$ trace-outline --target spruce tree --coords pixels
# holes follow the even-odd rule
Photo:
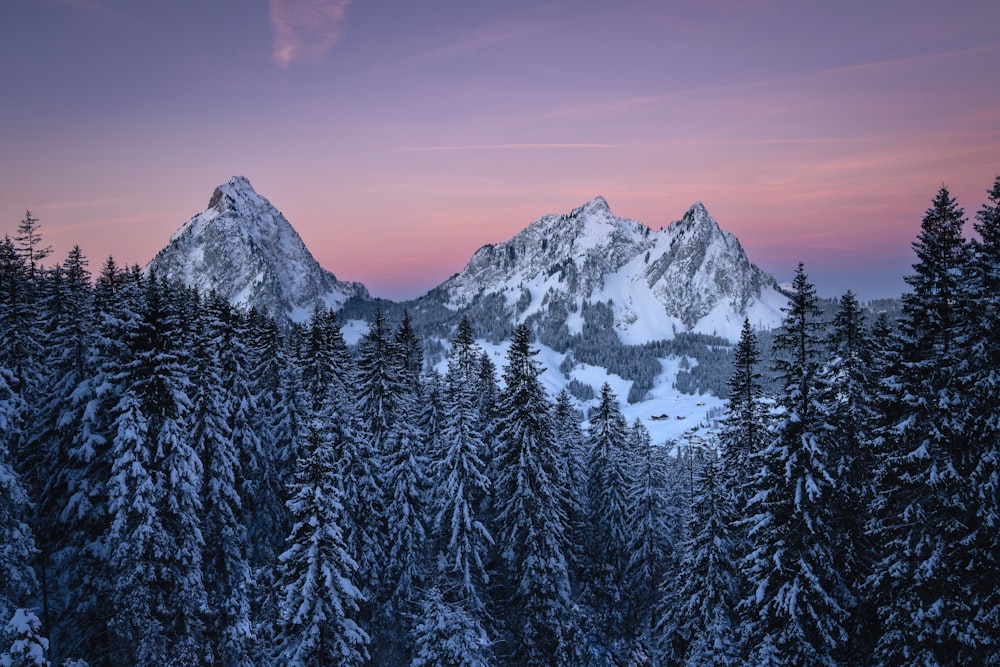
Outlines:
[[[385,315],[381,310],[377,310],[367,332],[359,341],[357,364],[358,370],[357,411],[361,424],[371,437],[377,448],[381,451],[392,425],[396,418],[401,396],[406,393],[406,380],[401,372],[401,362],[408,357],[401,352],[399,346],[391,339]]]
[[[111,600],[114,610],[109,629],[116,638],[118,659],[129,664],[150,665],[171,661],[194,663],[204,659],[203,611],[206,601],[202,575],[202,549],[204,545],[199,523],[203,467],[188,434],[191,403],[188,391],[191,373],[176,305],[169,292],[172,287],[152,277],[145,285],[141,310],[127,341],[133,357],[120,372],[121,396],[114,411],[111,477],[109,481],[109,509],[112,519],[107,538],[110,569],[120,574],[112,583]]]
[[[45,658],[48,647],[48,641],[42,634],[42,623],[31,610],[19,608],[0,631],[0,664],[4,667],[48,667],[51,663]]]
[[[881,558],[875,563],[871,582],[878,595],[881,634],[875,650],[875,660],[881,664],[982,664],[983,656],[992,653],[975,634],[976,599],[974,564],[976,499],[973,487],[973,464],[968,430],[967,350],[962,349],[961,325],[966,294],[961,279],[968,270],[968,248],[963,237],[964,213],[945,187],[941,187],[925,215],[917,241],[913,245],[917,258],[913,274],[905,278],[912,290],[903,297],[898,371],[886,383],[895,396],[896,412],[887,414],[881,432],[883,459],[873,509],[872,529]]]
[[[733,499],[727,486],[723,458],[708,451],[696,469],[690,514],[682,553],[677,598],[679,606],[676,612],[675,626],[684,650],[681,664],[691,667],[734,665],[745,664],[741,652],[738,609],[741,581],[732,530]]]
[[[879,378],[875,350],[864,322],[864,315],[853,293],[849,291],[841,297],[826,343],[826,362],[819,373],[820,397],[828,426],[826,434],[829,468],[837,491],[830,500],[834,511],[835,533],[840,537],[834,545],[835,557],[849,591],[845,599],[850,617],[847,623],[849,638],[844,659],[853,663],[863,662],[870,655],[875,637],[875,611],[868,603],[865,583],[870,575],[875,552],[866,530],[868,515],[873,499],[872,482],[875,470],[874,429],[878,416],[876,412]]]
[[[61,656],[56,650],[62,642],[53,620],[75,613],[61,603],[65,596],[55,594],[74,585],[63,576],[73,569],[77,554],[71,531],[67,531],[62,519],[63,510],[72,492],[81,484],[70,456],[73,441],[83,426],[84,414],[93,395],[91,381],[95,372],[93,298],[87,261],[78,247],[74,247],[62,264],[39,274],[36,335],[42,348],[47,352],[37,365],[37,389],[31,401],[35,408],[29,411],[33,418],[25,426],[26,443],[20,465],[25,473],[22,478],[30,495],[35,501],[33,523],[39,552],[36,568],[41,587],[40,616],[52,648],[51,657],[57,662]],[[71,640],[76,634],[69,629],[66,637]]]
[[[213,663],[221,665],[249,665],[254,637],[250,621],[250,604],[251,570],[247,555],[248,548],[240,488],[244,476],[241,465],[241,451],[256,449],[256,439],[246,437],[242,430],[246,417],[246,378],[242,371],[242,342],[236,338],[231,327],[231,308],[213,293],[202,310],[196,348],[199,390],[194,403],[194,430],[195,446],[201,457],[204,474],[202,497],[201,529],[205,542],[203,554],[203,578],[209,607],[212,611],[206,620],[206,639]]]
[[[626,449],[635,462],[627,493],[627,508],[628,524],[626,545],[627,565],[624,595],[626,609],[630,611],[626,622],[635,629],[631,633],[640,638],[644,654],[653,655],[656,651],[656,626],[659,619],[657,611],[662,605],[658,595],[665,583],[670,547],[667,538],[670,532],[666,524],[668,519],[663,494],[663,472],[656,457],[650,434],[638,417],[629,430]]]
[[[845,584],[834,558],[836,539],[830,502],[834,490],[828,452],[824,448],[825,415],[818,408],[817,374],[820,350],[815,292],[800,263],[792,285],[792,294],[782,325],[774,340],[776,378],[784,389],[776,401],[781,411],[767,445],[758,458],[759,469],[754,475],[749,499],[748,534],[753,546],[743,563],[753,591],[745,601],[744,630],[753,664],[813,665],[837,665],[846,640]]]
[[[486,567],[488,551],[495,541],[485,525],[484,505],[490,494],[490,484],[485,472],[487,464],[479,457],[484,445],[477,424],[479,415],[476,406],[474,367],[463,367],[464,346],[455,345],[449,358],[444,409],[443,451],[431,462],[434,504],[434,531],[441,539],[437,562],[442,581],[442,592],[448,600],[457,602],[482,623],[488,579]]]
[[[556,458],[562,487],[566,489],[567,504],[565,510],[568,522],[570,578],[575,590],[585,579],[586,558],[585,554],[586,536],[589,529],[587,493],[587,443],[581,427],[582,416],[567,391],[563,389],[557,394],[553,410],[553,424],[556,447]]]
[[[38,218],[33,217],[30,211],[26,211],[23,219],[19,222],[17,234],[14,239],[18,242],[19,254],[24,258],[28,271],[28,280],[34,280],[41,268],[40,262],[51,254],[51,246],[42,246],[41,225]]]
[[[975,229],[980,238],[973,241],[972,266],[969,272],[969,310],[964,319],[966,326],[965,349],[969,350],[969,378],[966,383],[971,397],[966,433],[970,434],[970,466],[972,470],[971,491],[978,529],[975,534],[974,563],[971,569],[977,580],[971,587],[977,592],[974,617],[976,642],[982,648],[981,653],[996,652],[1000,641],[1000,592],[994,584],[1000,577],[1000,450],[1000,329],[1000,309],[996,296],[1000,291],[1000,176],[988,193],[988,202],[977,212]]]
[[[409,667],[486,667],[491,664],[489,643],[480,621],[461,603],[448,601],[438,588],[427,589],[420,601],[416,627],[413,633],[413,657]]]
[[[337,440],[344,437],[342,415],[328,414],[315,417],[317,422],[311,430],[305,454],[298,462],[288,507],[294,522],[287,549],[279,558],[279,588],[281,597],[276,639],[277,663],[291,667],[319,667],[325,665],[363,665],[368,658],[367,647],[369,638],[357,621],[362,594],[355,583],[356,564],[349,554],[341,525],[344,518],[344,509],[338,484],[338,466],[334,456]]]
[[[52,493],[59,497],[60,543],[53,555],[54,570],[59,574],[58,587],[64,592],[61,605],[53,603],[53,614],[57,614],[51,646],[53,660],[61,660],[68,656],[86,657],[91,667],[116,664],[111,634],[107,631],[113,611],[108,603],[114,578],[110,572],[108,538],[112,518],[109,509],[109,481],[112,475],[113,420],[124,389],[123,370],[131,360],[129,337],[138,320],[138,303],[142,294],[136,276],[123,271],[108,257],[96,279],[93,291],[93,315],[88,325],[90,343],[82,379],[66,398],[58,422],[66,459],[59,474],[52,477]]]
[[[383,579],[385,602],[383,614],[397,626],[409,604],[415,598],[415,590],[420,587],[426,574],[427,558],[426,548],[428,511],[427,504],[427,458],[423,451],[423,438],[417,426],[415,401],[410,400],[400,409],[387,438],[386,475],[386,518],[387,526],[386,559]]]
[[[35,540],[27,521],[30,517],[30,501],[11,463],[8,442],[22,427],[23,401],[11,388],[12,372],[0,365],[0,629],[0,651],[7,651],[18,638],[25,621],[33,619],[31,636],[37,635],[40,624],[29,606],[32,596],[36,594],[38,584],[32,565],[36,553]]]
[[[554,482],[553,436],[549,405],[538,377],[542,371],[533,356],[538,352],[530,347],[530,329],[520,324],[514,332],[504,368],[504,386],[498,406],[496,479],[494,483],[497,513],[495,534],[504,568],[502,586],[497,603],[506,618],[507,642],[502,658],[508,663],[528,666],[560,664],[560,659],[569,660],[570,593],[568,576],[565,501]]]
[[[588,487],[591,567],[590,578],[593,604],[603,626],[616,638],[617,631],[624,629],[627,604],[623,591],[626,584],[626,572],[628,560],[627,548],[629,539],[629,494],[631,479],[626,449],[627,425],[616,396],[610,386],[606,382],[602,387],[597,408],[591,413],[588,440]]]

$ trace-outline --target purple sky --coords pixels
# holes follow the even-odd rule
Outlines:
[[[320,262],[342,279],[363,281],[378,297],[416,297],[462,268],[477,247],[506,239],[546,212],[566,212],[601,193],[615,213],[657,228],[679,218],[696,199],[741,240],[752,261],[786,281],[801,259],[822,296],[836,296],[849,287],[865,298],[899,295],[913,259],[910,245],[935,191],[946,183],[971,219],[1000,169],[1000,2],[974,1],[699,1],[647,0],[529,2],[310,0],[3,0],[0,27],[0,233],[13,233],[27,208],[39,219],[58,260],[79,243],[96,271],[109,254],[121,263],[145,264],[185,220],[204,209],[215,186],[240,173],[287,216]]]

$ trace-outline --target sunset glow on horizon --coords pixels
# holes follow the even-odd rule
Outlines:
[[[946,184],[972,221],[1000,170],[999,3],[917,1],[805,3],[782,0],[767,3],[556,0],[548,3],[388,2],[301,0],[135,3],[118,0],[9,0],[0,31],[0,232],[12,234],[29,208],[59,262],[74,244],[81,245],[95,274],[108,254],[121,264],[147,263],[184,221],[205,208],[214,188],[239,173],[284,213],[321,264],[343,280],[362,281],[376,297],[415,298],[462,269],[477,247],[505,240],[545,213],[566,213],[601,194],[615,213],[659,229],[700,200],[722,227],[738,236],[751,260],[783,282],[801,261],[823,297],[851,288],[864,299],[899,295],[914,258],[910,245],[937,189]]]

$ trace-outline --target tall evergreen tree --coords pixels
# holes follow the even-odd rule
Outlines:
[[[490,663],[489,642],[479,620],[461,603],[448,601],[438,588],[431,588],[422,597],[416,626],[413,634],[414,648],[410,667],[487,667]]]
[[[380,451],[396,417],[401,398],[406,392],[405,381],[400,371],[400,363],[403,357],[398,345],[391,339],[385,315],[381,310],[377,310],[367,332],[359,341],[357,362],[358,372],[357,413],[363,427],[370,435]]]
[[[973,474],[978,438],[970,443],[969,423],[968,350],[963,347],[962,322],[967,296],[962,277],[970,270],[968,247],[963,237],[964,213],[945,187],[940,188],[925,215],[917,241],[913,245],[917,258],[913,275],[905,277],[913,292],[904,295],[899,368],[888,384],[895,390],[898,413],[889,414],[881,434],[885,452],[874,508],[873,527],[882,557],[875,565],[872,580],[878,592],[882,633],[875,650],[876,660],[883,664],[983,664],[986,657],[996,652],[976,634],[975,533],[976,497]]]
[[[497,382],[496,366],[485,351],[480,354],[477,373],[476,392],[478,399],[477,406],[480,418],[480,430],[483,435],[484,443],[483,459],[489,462],[493,458],[499,389]]]
[[[399,358],[398,362],[401,380],[406,386],[408,392],[415,394],[419,392],[420,386],[420,378],[423,371],[423,351],[421,341],[413,329],[408,311],[404,310],[403,318],[395,332],[393,341]]]
[[[774,340],[776,377],[785,390],[777,397],[780,413],[768,444],[759,457],[760,470],[754,475],[747,522],[753,548],[744,561],[753,591],[743,604],[747,607],[745,630],[751,662],[755,664],[803,665],[837,665],[847,637],[845,626],[845,583],[833,559],[836,540],[830,501],[833,491],[833,478],[822,435],[827,425],[818,407],[817,375],[820,351],[818,313],[815,292],[800,263],[792,285],[792,296],[781,327]]]
[[[582,416],[567,391],[563,389],[557,394],[553,410],[553,422],[556,456],[561,480],[560,485],[567,490],[566,495],[567,504],[565,510],[567,518],[569,552],[567,556],[570,566],[570,579],[575,589],[585,578],[585,556],[586,536],[589,529],[587,493],[587,443],[581,427]]]
[[[855,664],[865,662],[872,651],[877,623],[873,608],[868,603],[865,583],[870,575],[875,552],[866,530],[869,509],[873,500],[872,481],[875,469],[874,430],[878,416],[876,412],[879,378],[875,350],[864,322],[864,315],[853,293],[849,291],[841,297],[826,343],[826,361],[819,375],[820,397],[828,427],[826,431],[829,471],[834,478],[837,491],[829,501],[834,510],[835,533],[841,538],[834,544],[835,558],[849,591],[846,602],[850,616],[847,625],[849,636],[844,659]]]
[[[434,529],[441,539],[437,566],[442,576],[442,591],[446,599],[456,601],[481,623],[485,602],[485,588],[488,582],[486,570],[487,553],[494,540],[485,525],[484,504],[490,493],[485,462],[479,457],[484,444],[478,429],[478,413],[475,393],[475,366],[465,364],[469,357],[475,362],[474,352],[470,354],[471,339],[465,346],[456,338],[449,357],[444,413],[443,451],[431,462],[434,503]]]
[[[659,618],[657,611],[661,606],[659,594],[665,582],[670,548],[667,538],[670,532],[666,525],[667,515],[662,489],[663,473],[655,455],[650,434],[638,417],[629,430],[626,450],[634,459],[634,471],[630,478],[627,499],[628,530],[625,551],[628,559],[625,595],[626,608],[631,611],[626,621],[635,628],[633,634],[640,638],[644,654],[650,656],[656,653],[656,628]]]
[[[541,370],[534,358],[537,351],[530,348],[530,329],[521,324],[514,332],[504,369],[504,388],[500,397],[498,413],[497,476],[494,486],[497,501],[496,535],[502,561],[505,566],[499,608],[505,611],[508,635],[504,659],[511,665],[550,665],[572,660],[569,650],[570,593],[568,576],[565,501],[554,483],[555,465],[550,407],[538,378]]]
[[[206,617],[207,648],[211,653],[213,663],[221,665],[249,665],[254,637],[250,619],[251,570],[247,555],[248,546],[240,490],[242,480],[241,451],[257,447],[257,440],[243,431],[247,411],[246,400],[252,400],[246,389],[246,378],[242,370],[243,346],[232,327],[233,314],[229,306],[214,294],[209,296],[201,314],[200,331],[196,339],[196,360],[199,391],[194,402],[194,430],[195,446],[201,457],[204,476],[202,499],[201,530],[206,543],[203,552],[203,578],[208,605],[213,612]]]
[[[395,626],[416,597],[415,590],[420,587],[426,574],[428,555],[425,551],[427,535],[427,458],[423,451],[423,438],[417,426],[415,401],[408,400],[399,413],[391,428],[387,442],[386,473],[386,505],[387,535],[384,577],[386,604],[384,611]]]
[[[55,593],[60,590],[71,590],[75,585],[65,577],[79,557],[76,535],[66,529],[63,514],[68,498],[84,483],[70,454],[77,437],[88,437],[87,411],[94,396],[92,381],[98,366],[94,348],[93,296],[86,259],[78,247],[74,247],[62,265],[48,273],[43,289],[41,338],[43,346],[48,352],[41,374],[43,391],[39,391],[33,402],[39,407],[32,411],[36,418],[28,428],[25,464],[31,493],[36,500],[34,525],[39,547],[37,570],[42,588],[42,620],[51,641],[53,661],[62,657],[58,650],[62,643],[52,620],[72,615]],[[77,633],[67,628],[67,638],[71,640]]]
[[[0,629],[0,651],[6,651],[18,637],[7,635],[16,633],[17,627],[11,628],[7,625],[20,618],[37,622],[33,612],[28,609],[31,597],[37,592],[37,580],[32,565],[36,550],[33,534],[27,522],[30,510],[29,499],[12,465],[8,445],[11,435],[22,429],[23,400],[12,390],[11,383],[12,372],[0,365]]]
[[[316,418],[318,422],[311,431],[304,457],[299,460],[288,506],[294,522],[287,549],[280,557],[280,608],[276,641],[277,659],[280,664],[298,667],[330,665],[363,665],[368,658],[367,647],[369,638],[357,621],[362,593],[355,584],[356,564],[349,554],[341,526],[344,510],[337,482],[339,474],[334,455],[337,440],[345,437],[343,415],[327,414]]]
[[[631,479],[626,449],[628,428],[616,396],[608,383],[602,386],[597,408],[591,413],[588,440],[588,486],[591,568],[590,578],[593,603],[596,611],[603,620],[601,624],[613,635],[625,628],[625,618],[629,611],[623,591],[625,584],[628,556],[626,551],[629,539],[629,494]]]
[[[245,406],[250,412],[243,426],[257,437],[257,451],[241,451],[242,466],[245,472],[240,495],[243,501],[244,523],[247,527],[250,562],[259,575],[277,561],[277,555],[283,551],[283,541],[291,529],[285,504],[287,488],[281,485],[282,478],[280,448],[278,433],[279,415],[286,419],[289,415],[281,410],[279,401],[283,374],[289,364],[283,340],[274,319],[256,311],[251,311],[240,329],[246,349],[245,374],[252,400]]]
[[[737,607],[741,590],[737,556],[732,537],[732,496],[727,486],[723,458],[708,451],[696,469],[691,508],[683,550],[677,596],[679,602],[675,624],[684,651],[681,663],[689,667],[735,665],[744,664],[739,633],[739,617]]]
[[[1000,641],[1000,594],[993,582],[1000,579],[1000,455],[1000,330],[1000,308],[995,295],[1000,294],[1000,177],[997,178],[988,194],[988,201],[977,214],[975,228],[980,238],[973,241],[972,267],[968,274],[969,285],[968,310],[964,318],[966,330],[964,346],[968,351],[970,376],[966,383],[971,399],[967,414],[966,433],[970,435],[970,465],[972,469],[971,490],[976,526],[974,554],[975,563],[970,570],[978,580],[971,585],[977,594],[974,617],[976,641],[983,648],[981,654],[991,650],[996,654]]]
[[[40,262],[51,254],[51,246],[42,246],[42,238],[39,220],[33,216],[30,211],[26,211],[23,219],[19,222],[17,234],[14,239],[18,242],[19,254],[24,258],[28,271],[29,280],[34,280],[41,268]]]
[[[152,278],[146,284],[140,317],[128,335],[133,358],[121,371],[122,395],[115,409],[112,475],[109,482],[109,508],[113,518],[107,538],[112,571],[120,573],[112,585],[111,602],[115,611],[110,624],[121,662],[138,665],[150,665],[173,661],[190,664],[203,661],[204,638],[201,611],[206,603],[202,574],[202,538],[199,522],[203,468],[188,434],[190,368],[187,359],[188,351],[178,345],[184,338],[165,283]]]
[[[36,323],[27,266],[8,236],[0,244],[0,365],[4,366],[9,374],[8,387],[23,400],[29,400],[34,387],[31,382],[34,362],[40,356],[35,328]],[[9,439],[7,444],[16,459],[22,452],[23,430],[10,434],[17,439]]]
[[[86,657],[91,667],[116,664],[113,640],[108,630],[113,611],[108,603],[114,578],[110,571],[108,538],[112,519],[109,507],[109,481],[112,475],[113,420],[124,389],[123,370],[133,359],[128,339],[137,324],[141,294],[138,275],[122,271],[111,257],[103,266],[93,288],[93,316],[89,324],[91,342],[82,380],[70,393],[59,417],[59,433],[64,442],[65,460],[59,474],[52,476],[53,494],[59,497],[60,543],[53,555],[53,570],[59,573],[58,586],[64,598],[52,604],[55,618],[52,651],[53,660],[60,660],[70,656]]]
[[[742,515],[747,499],[745,491],[754,463],[753,458],[762,450],[767,431],[767,418],[764,408],[760,368],[760,354],[757,337],[746,318],[733,357],[733,371],[728,383],[729,393],[726,412],[720,437],[720,455],[724,461],[723,472],[726,478],[725,484],[733,498],[733,512]]]

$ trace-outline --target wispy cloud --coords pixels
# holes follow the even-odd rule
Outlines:
[[[110,7],[102,0],[44,0],[50,3],[74,8],[98,16],[115,19],[132,23],[136,22],[134,18],[122,12]]]
[[[455,41],[414,57],[413,61],[417,63],[436,63],[467,55],[491,47],[513,41],[522,37],[542,31],[545,26],[535,23],[507,19],[502,21],[494,22],[469,32]]]
[[[627,144],[600,143],[504,143],[500,144],[478,144],[406,147],[400,149],[407,151],[422,151],[439,152],[462,151],[531,150],[566,149],[610,149],[627,147]]]
[[[889,71],[903,67],[1000,51],[1000,43],[992,43],[958,50],[938,52],[871,61],[808,71],[775,78],[744,81],[679,89],[666,92],[601,101],[559,109],[544,115],[550,118],[564,118],[613,114],[675,102],[683,98],[708,94],[729,93],[767,88],[828,77],[870,72]]]
[[[66,201],[45,203],[37,207],[40,210],[61,210],[100,207],[117,204],[129,201],[129,197],[112,197],[114,198],[93,199],[74,201]]]
[[[272,60],[281,67],[287,67],[294,62],[314,62],[319,60],[333,47],[343,34],[343,23],[351,0],[270,0],[269,18],[274,34]]]

